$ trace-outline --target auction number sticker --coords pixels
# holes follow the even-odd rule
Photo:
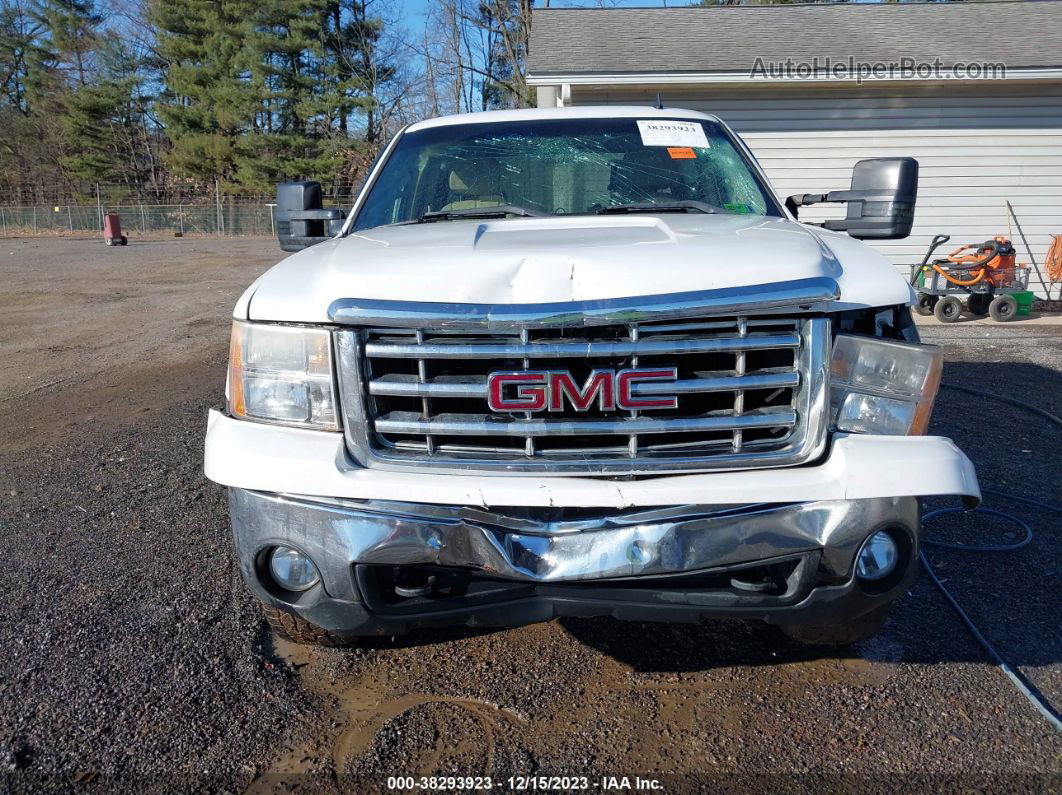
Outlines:
[[[710,148],[703,126],[698,122],[670,120],[636,120],[643,145],[648,146]]]

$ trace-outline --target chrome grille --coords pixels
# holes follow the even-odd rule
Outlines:
[[[786,465],[808,460],[824,442],[828,320],[808,317],[734,316],[606,324],[490,329],[374,327],[341,330],[336,334],[348,443],[354,456],[365,465],[381,467],[439,467],[500,472],[546,471],[561,474],[623,474]],[[497,371],[565,370],[581,385],[594,369],[677,367],[677,381],[636,383],[633,396],[678,395],[677,409],[603,410],[598,407],[542,414],[490,412],[487,400],[487,375]]]

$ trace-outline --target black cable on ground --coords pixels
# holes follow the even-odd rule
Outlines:
[[[1032,404],[1006,396],[991,393],[964,386],[942,383],[941,386],[954,390],[1007,403],[1038,415],[1062,428],[1062,419],[1056,415]]]
[[[936,574],[924,551],[920,551],[920,558],[933,583],[945,597],[973,635],[995,663],[1029,701],[1057,730],[1062,731],[1062,718],[1022,673],[1011,668],[983,634]],[[976,508],[973,512],[983,513],[1003,518],[1023,528],[1025,536],[1017,542],[994,545],[967,545],[923,539],[922,546],[934,546],[965,551],[988,552],[1013,551],[1027,546],[1033,539],[1033,531],[1026,522],[1008,513],[989,508]],[[994,394],[971,388],[943,383],[943,387],[1007,403],[1039,415],[1062,429],[1062,418],[1031,404],[1012,398]],[[1062,507],[1037,499],[1009,494],[992,489],[982,489],[983,493],[1001,497],[1005,499],[1034,506],[1047,511],[1062,514]],[[923,523],[941,515],[966,511],[960,507],[933,510],[921,516]]]
[[[987,652],[994,662],[1016,687],[1030,702],[1057,730],[1062,731],[1062,721],[1051,706],[1026,679],[1023,674],[1011,668],[977,627],[947,588],[943,584],[936,574],[924,553],[920,551],[920,557],[926,570],[932,581],[949,602],[976,639]]]

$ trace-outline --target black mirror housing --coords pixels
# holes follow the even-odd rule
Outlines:
[[[278,184],[275,218],[277,235],[282,250],[291,252],[298,251],[335,236],[342,229],[345,213],[339,208],[323,208],[323,197],[321,183],[314,181],[295,181]]]
[[[850,190],[815,195],[809,194],[793,195],[787,200],[786,205],[795,215],[798,206],[826,202],[844,202],[849,205],[844,220],[827,220],[822,225],[825,229],[843,231],[853,237],[861,239],[901,239],[909,236],[913,223],[918,181],[918,162],[914,158],[881,158],[861,160],[854,166]]]

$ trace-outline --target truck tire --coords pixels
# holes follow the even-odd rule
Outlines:
[[[1004,322],[1012,320],[1016,316],[1017,308],[1017,303],[1015,298],[1011,295],[1000,295],[993,299],[988,309],[990,317],[997,322]]]
[[[353,642],[353,638],[337,635],[330,632],[307,621],[294,614],[263,603],[261,607],[265,618],[272,632],[278,636],[296,643],[334,647],[348,646]]]
[[[891,604],[886,604],[847,622],[823,625],[801,624],[784,624],[779,626],[782,632],[791,639],[807,645],[843,646],[866,640],[875,635],[883,628],[891,608]]]
[[[933,312],[938,321],[942,323],[949,323],[954,322],[960,318],[963,307],[962,302],[955,296],[949,295],[941,297],[935,306]]]

